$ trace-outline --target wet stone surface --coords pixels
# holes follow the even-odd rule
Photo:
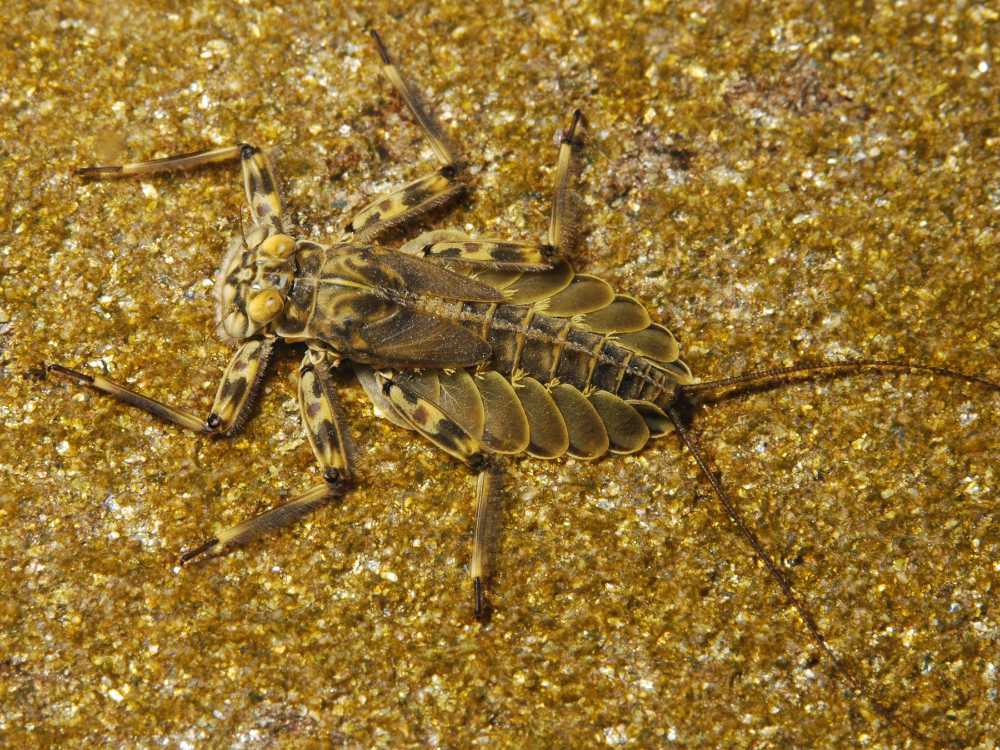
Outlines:
[[[73,745],[176,748],[565,746],[700,747],[915,747],[921,744],[850,695],[738,537],[673,437],[655,442],[639,455],[591,463],[520,461],[513,470],[491,625],[474,623],[466,568],[473,522],[473,481],[460,465],[373,415],[349,378],[341,384],[365,482],[343,502],[248,548],[180,571],[176,556],[211,531],[266,508],[318,481],[293,400],[297,352],[280,354],[254,420],[232,441],[199,438],[39,372],[45,361],[107,373],[149,394],[206,412],[229,350],[213,337],[211,280],[243,205],[237,169],[86,183],[70,176],[74,166],[146,158],[245,141],[272,148],[292,220],[302,234],[327,242],[372,195],[428,169],[433,155],[378,69],[376,54],[341,5],[326,3],[81,3],[13,1],[0,31],[0,557],[0,738],[6,747]],[[432,224],[519,239],[543,236],[559,130],[577,105],[591,120],[581,180],[585,220],[574,263],[638,297],[681,339],[683,357],[701,379],[794,362],[860,356],[907,358],[999,378],[1000,131],[997,120],[1000,17],[988,3],[873,3],[821,11],[812,4],[578,3],[565,7],[513,2],[482,16],[473,4],[366,3],[364,9],[469,160],[476,181],[472,197]],[[1000,399],[983,388],[912,376],[804,384],[721,403],[696,415],[696,426],[734,496],[840,653],[846,654],[886,703],[928,735],[991,749],[998,719]]]

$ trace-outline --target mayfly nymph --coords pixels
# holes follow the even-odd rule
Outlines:
[[[805,377],[916,371],[965,380],[1000,392],[998,384],[948,369],[904,362],[856,360],[766,370],[710,382],[695,382],[670,331],[652,320],[640,301],[616,291],[598,277],[576,273],[564,257],[575,236],[572,185],[576,152],[582,145],[586,121],[578,109],[560,140],[550,225],[544,243],[476,237],[454,230],[428,231],[394,251],[375,242],[450,202],[469,187],[466,164],[394,63],[378,35],[372,32],[385,74],[425,134],[439,164],[427,174],[375,198],[348,221],[340,239],[328,245],[294,234],[284,213],[273,168],[264,150],[246,143],[130,164],[82,168],[76,174],[89,178],[143,175],[239,160],[251,221],[232,241],[218,271],[214,292],[218,333],[237,348],[223,374],[209,414],[205,418],[148,397],[108,379],[54,364],[47,368],[191,431],[216,436],[231,436],[246,422],[275,346],[282,342],[305,345],[299,373],[298,402],[303,425],[324,480],[283,504],[218,533],[181,556],[182,562],[220,553],[294,521],[344,495],[356,481],[354,452],[330,373],[351,366],[378,413],[400,427],[414,431],[471,468],[476,475],[476,523],[470,570],[476,618],[487,618],[490,607],[486,593],[492,566],[489,543],[508,457],[599,459],[609,453],[628,454],[641,450],[650,439],[675,432],[696,461],[730,519],[797,612],[810,635],[844,681],[888,719],[922,735],[876,699],[863,680],[833,650],[782,571],[743,518],[687,428],[695,406],[737,390]]]

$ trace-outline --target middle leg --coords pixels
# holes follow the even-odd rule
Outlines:
[[[299,395],[300,414],[311,446],[322,471],[323,481],[285,503],[219,532],[202,544],[182,555],[180,561],[184,564],[204,555],[216,556],[234,547],[243,545],[267,532],[288,526],[348,492],[354,481],[354,448],[349,436],[342,408],[333,386],[330,369],[334,363],[326,353],[316,350],[309,350],[300,366]]]

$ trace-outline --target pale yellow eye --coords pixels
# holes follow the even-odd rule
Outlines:
[[[291,236],[284,234],[275,234],[266,238],[259,246],[259,252],[272,257],[285,258],[291,254],[295,247],[295,241]]]
[[[267,289],[254,296],[249,302],[247,307],[247,311],[251,319],[257,323],[264,323],[271,320],[281,312],[284,304],[284,300],[281,294],[275,289]]]

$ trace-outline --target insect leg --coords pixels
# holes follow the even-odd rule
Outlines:
[[[277,183],[272,165],[266,154],[260,149],[248,144],[241,144],[240,155],[245,192],[254,222],[259,225],[271,224],[278,233],[282,231],[281,223],[282,205],[277,190]]]
[[[281,202],[277,192],[274,171],[265,153],[256,147],[243,143],[234,146],[203,150],[195,152],[121,165],[108,165],[84,167],[74,171],[75,176],[99,178],[132,176],[191,169],[206,165],[216,164],[237,159],[241,161],[245,191],[255,224],[271,223],[280,231]]]
[[[179,561],[182,566],[199,557],[220,555],[227,550],[244,544],[270,530],[285,527],[314,511],[342,493],[324,482],[313,487],[285,503],[235,525],[220,531],[201,545],[182,554]]]
[[[458,164],[460,160],[452,145],[448,141],[436,120],[426,111],[417,93],[404,79],[401,73],[391,58],[378,32],[373,29],[370,32],[381,59],[384,74],[398,91],[417,120],[431,144],[436,156],[443,166],[454,165]]]
[[[353,480],[354,449],[346,430],[346,421],[331,381],[329,361],[324,352],[308,351],[300,368],[299,395],[301,415],[311,445],[322,470],[324,481],[285,503],[219,532],[204,543],[181,555],[180,562],[184,564],[204,555],[216,556],[234,547],[242,545],[267,532],[288,526],[346,493],[351,487]]]
[[[503,477],[502,468],[496,459],[484,453],[479,438],[471,434],[456,421],[446,414],[438,404],[415,389],[403,378],[395,379],[391,373],[374,372],[375,380],[395,414],[432,443],[463,462],[478,474],[476,493],[476,525],[470,570],[473,585],[476,619],[486,621],[490,613],[485,588],[492,571],[492,559],[498,533]]]
[[[544,243],[513,241],[495,238],[473,238],[458,230],[429,230],[400,247],[400,252],[447,264],[457,264],[474,271],[484,270],[512,272],[537,272],[552,268],[550,247]]]
[[[493,561],[498,535],[500,516],[502,509],[502,494],[504,478],[504,472],[501,464],[496,460],[488,462],[478,473],[476,491],[476,524],[470,568],[470,574],[473,584],[476,619],[482,622],[489,620],[490,606],[486,596],[485,587],[493,573]]]
[[[88,166],[74,170],[74,174],[79,177],[107,178],[151,174],[161,172],[191,169],[205,165],[216,164],[232,160],[241,156],[241,145],[202,150],[194,152],[121,165]]]
[[[375,371],[375,380],[397,416],[404,420],[409,426],[435,445],[472,468],[482,456],[480,439],[470,433],[441,409],[439,405],[410,387],[404,379],[394,377],[392,373]]]
[[[232,357],[221,379],[209,416],[203,421],[190,411],[174,407],[139,393],[100,375],[88,375],[58,364],[48,365],[48,371],[71,378],[76,382],[107,394],[119,400],[184,428],[204,434],[230,435],[240,429],[247,419],[257,392],[265,374],[267,363],[273,349],[273,342],[268,339],[246,341]]]
[[[457,230],[438,230],[425,233],[400,248],[403,252],[451,263],[459,263],[476,270],[536,272],[549,269],[558,257],[563,256],[574,243],[576,235],[576,197],[571,187],[575,164],[574,155],[582,145],[581,125],[586,122],[580,110],[575,110],[569,130],[563,131],[556,171],[553,203],[547,240],[543,243],[510,241],[493,238],[472,238]]]
[[[383,73],[399,93],[418,122],[442,166],[437,170],[412,181],[393,191],[378,196],[354,215],[346,227],[347,234],[354,242],[367,242],[390,229],[411,220],[452,200],[464,191],[465,186],[459,179],[463,165],[454,147],[449,143],[439,125],[424,107],[415,91],[404,79],[389,54],[377,32],[372,29],[371,34],[380,55]]]
[[[577,231],[577,213],[576,196],[570,187],[576,163],[573,157],[582,146],[582,132],[577,132],[581,125],[586,125],[586,121],[581,111],[577,108],[574,112],[570,128],[562,133],[556,172],[553,201],[548,237],[548,244],[551,254],[555,256],[562,255],[575,243]]]
[[[300,413],[311,446],[327,482],[353,481],[354,446],[346,430],[346,422],[340,402],[334,390],[330,373],[330,358],[322,351],[310,350],[306,354],[300,367],[299,392]]]

